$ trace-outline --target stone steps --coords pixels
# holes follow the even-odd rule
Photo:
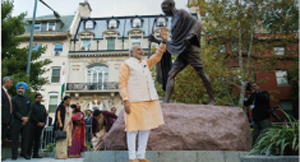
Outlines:
[[[298,162],[299,160],[299,156],[245,156],[241,158],[241,162]]]
[[[241,157],[247,155],[248,152],[244,151],[147,151],[146,156],[147,159],[151,162],[241,162]],[[84,160],[84,162],[128,162],[128,152],[126,151],[97,151],[93,152],[86,152],[83,154]]]

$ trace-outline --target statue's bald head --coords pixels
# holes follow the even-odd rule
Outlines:
[[[162,11],[168,16],[173,16],[174,12],[173,14],[173,10],[175,9],[175,1],[173,0],[164,0],[161,5]]]
[[[168,3],[174,6],[175,6],[175,1],[173,0],[165,0],[161,3],[163,4],[164,3]]]

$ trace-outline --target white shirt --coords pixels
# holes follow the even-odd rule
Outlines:
[[[7,91],[7,90],[3,85],[3,89],[5,90],[6,93]]]

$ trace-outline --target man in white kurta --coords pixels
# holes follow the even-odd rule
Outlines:
[[[120,67],[119,90],[121,96],[124,102],[126,130],[127,132],[127,143],[129,151],[129,162],[149,162],[145,157],[146,150],[149,134],[151,129],[156,128],[160,125],[165,123],[164,122],[158,97],[153,81],[150,70],[151,67],[157,64],[160,60],[163,54],[166,50],[166,43],[168,35],[165,27],[162,27],[160,35],[163,40],[156,52],[151,58],[143,61],[143,52],[142,47],[138,46],[133,46],[130,50],[130,58],[126,60]],[[139,134],[138,143],[138,151],[136,154],[136,140],[137,134]]]

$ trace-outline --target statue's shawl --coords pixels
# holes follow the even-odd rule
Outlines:
[[[181,9],[173,16],[171,23],[171,36],[172,40],[167,43],[167,47],[166,47],[168,52],[173,55],[177,55],[182,54],[186,47],[186,38],[191,35],[193,35],[194,36],[190,43],[192,44],[200,47],[201,29],[201,23],[185,10]]]

